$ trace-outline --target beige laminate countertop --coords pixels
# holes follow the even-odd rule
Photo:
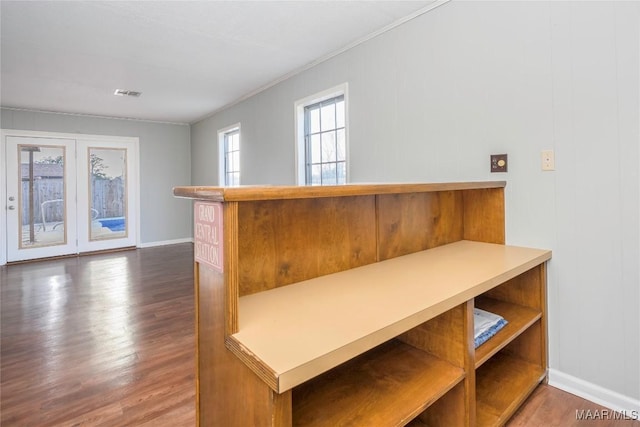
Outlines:
[[[353,269],[242,297],[239,301],[239,332],[229,337],[231,350],[253,360],[273,377],[277,392],[286,391],[498,285],[550,259],[551,251],[468,241],[458,242]]]

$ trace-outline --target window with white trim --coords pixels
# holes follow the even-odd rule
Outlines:
[[[316,95],[296,103],[298,134],[298,183],[308,185],[338,185],[347,183],[347,133],[346,84],[322,94]]]
[[[240,185],[240,125],[239,124],[218,131],[220,152],[220,183],[225,186],[236,186]]]

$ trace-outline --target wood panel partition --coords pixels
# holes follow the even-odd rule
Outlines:
[[[384,425],[500,425],[508,419],[536,385],[546,377],[546,288],[544,263],[550,258],[550,251],[504,246],[504,182],[350,185],[331,187],[175,187],[174,195],[195,199],[195,256],[197,384],[197,418],[200,426]],[[484,346],[473,348],[473,310],[475,305],[500,313],[510,323]]]
[[[256,293],[320,276],[353,268],[376,262],[376,221],[374,196],[352,196],[303,199],[258,201],[239,203],[239,258],[240,296]]]

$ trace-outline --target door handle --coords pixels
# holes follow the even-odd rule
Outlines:
[[[14,201],[15,199],[15,197],[13,196],[11,196],[7,199],[10,201]]]
[[[9,208],[7,209],[11,210],[15,210],[15,207],[12,205],[11,205],[7,207]]]

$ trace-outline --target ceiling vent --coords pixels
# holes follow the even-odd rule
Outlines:
[[[119,96],[123,96],[140,97],[141,93],[142,92],[128,90],[116,89],[114,93],[114,95]]]

